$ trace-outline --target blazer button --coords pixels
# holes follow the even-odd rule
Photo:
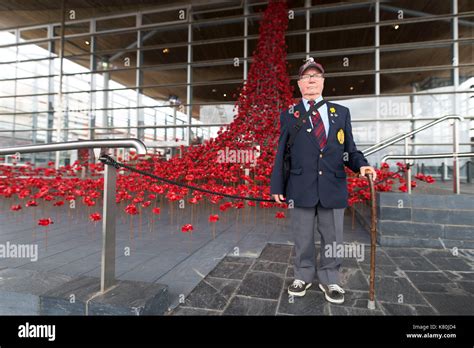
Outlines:
[[[324,155],[320,154],[320,158],[324,157],[322,156]]]
[[[322,175],[322,171],[319,171],[319,175]]]

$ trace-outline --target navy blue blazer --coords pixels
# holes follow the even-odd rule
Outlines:
[[[289,137],[289,129],[293,127],[298,120],[289,109],[280,114],[280,133],[277,153],[275,159],[271,179],[270,194],[284,194],[287,203],[293,202],[294,206],[305,207],[314,207],[319,201],[324,208],[344,208],[348,206],[348,199],[347,180],[344,166],[348,167],[355,172],[359,172],[361,166],[369,166],[368,162],[361,151],[357,150],[353,137],[351,123],[350,112],[348,108],[328,101],[324,107],[328,107],[329,129],[326,146],[321,150],[313,131],[306,131],[312,127],[308,119],[299,131],[290,150],[291,156],[291,169],[285,193],[284,186],[282,168],[284,149]],[[304,105],[301,100],[294,108],[294,112],[299,111],[301,118],[306,112]],[[332,107],[335,112],[331,112]]]

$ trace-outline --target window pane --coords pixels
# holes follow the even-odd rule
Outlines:
[[[312,51],[323,50],[340,49],[354,47],[370,46],[374,44],[375,33],[374,28],[365,28],[361,29],[357,29],[325,32],[312,33],[310,39],[311,49]]]
[[[381,2],[380,7],[381,13],[380,15],[381,21],[388,20],[396,20],[402,18],[412,18],[446,14],[451,13],[451,1],[439,0],[418,0],[414,1],[406,0],[389,0],[391,1]]]
[[[414,67],[427,66],[452,65],[452,51],[451,47],[440,47],[436,48],[423,48],[412,50],[408,50],[388,52],[380,52],[381,65],[381,69],[388,69]]]
[[[430,71],[404,72],[402,73],[383,73],[380,75],[381,93],[413,93],[419,91],[426,91],[447,86],[452,86],[452,70],[432,70]]]
[[[211,23],[193,24],[193,41],[205,40],[221,38],[236,36],[243,36],[244,30],[244,25],[243,18],[239,18],[241,19],[236,19],[236,21],[231,23],[222,23],[218,22],[215,24]]]
[[[401,22],[393,25],[385,25],[380,27],[380,39],[381,45],[396,44],[414,42],[424,42],[428,41],[450,39],[452,36],[451,19],[439,21],[431,21],[415,23],[405,23]]]
[[[173,47],[160,49],[148,50],[143,50],[142,52],[143,62],[142,66],[149,66],[161,64],[170,64],[187,63],[187,55],[188,49],[186,45],[182,47]]]
[[[193,61],[213,60],[220,59],[226,59],[239,57],[243,57],[243,41],[236,41],[231,44],[227,43],[219,43],[204,45],[197,45],[193,46]]]
[[[375,6],[371,6],[370,4],[355,4],[353,3],[348,6],[332,7],[317,10],[311,14],[311,27],[316,28],[327,27],[360,23],[372,23],[375,19]]]
[[[193,86],[193,99],[195,103],[199,103],[204,102],[204,103],[217,102],[233,102],[237,99],[239,91],[238,89],[241,87],[241,84],[231,84],[218,85]]]
[[[223,80],[235,80],[233,79],[242,80],[243,78],[243,62],[239,66],[229,65],[231,64],[216,66],[217,65],[202,67],[193,67],[192,70],[193,73],[192,78],[192,82],[218,81]]]

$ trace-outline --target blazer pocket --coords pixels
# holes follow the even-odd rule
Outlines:
[[[292,168],[291,170],[290,168],[290,173],[293,174],[298,175],[302,173],[302,168]]]
[[[340,171],[335,171],[335,176],[341,178],[346,178],[347,176],[345,171],[343,170],[338,170]]]

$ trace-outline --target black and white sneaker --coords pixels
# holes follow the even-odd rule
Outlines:
[[[306,292],[306,288],[307,289],[313,284],[311,283],[305,283],[304,281],[297,279],[295,279],[293,283],[288,287],[288,293],[289,295],[298,296],[304,296]]]
[[[327,301],[333,303],[340,304],[344,302],[344,294],[345,292],[339,285],[335,284],[323,285],[325,284],[319,284],[319,287],[323,292]]]

